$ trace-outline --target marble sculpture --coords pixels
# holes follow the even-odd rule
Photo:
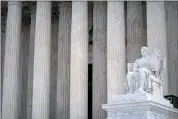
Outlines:
[[[161,53],[159,52],[155,45],[155,49],[153,53],[150,54],[152,55],[148,55],[148,49],[147,47],[143,47],[141,48],[141,52],[142,58],[138,59],[133,63],[128,63],[128,69],[129,69],[126,77],[126,81],[125,84],[127,93],[133,93],[136,91],[146,92],[151,93],[158,96],[162,96],[163,79],[164,71],[164,58],[159,54]]]

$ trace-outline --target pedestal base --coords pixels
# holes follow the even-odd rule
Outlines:
[[[119,95],[114,97],[112,101],[107,104],[103,104],[102,107],[104,109],[108,112],[108,116],[107,119],[178,119],[178,110],[175,108],[173,108],[173,105],[167,100],[166,99],[155,96],[152,95],[147,93],[142,93],[138,92],[133,94]]]

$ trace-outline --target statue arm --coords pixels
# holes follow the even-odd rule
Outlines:
[[[133,71],[136,72],[138,71],[138,60],[136,60],[133,66]]]

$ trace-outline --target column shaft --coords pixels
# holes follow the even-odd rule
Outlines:
[[[176,2],[171,1],[173,2],[168,1],[170,2],[165,2],[166,14],[167,28],[166,32],[167,36],[167,40],[168,54],[167,58],[168,60],[168,69],[169,89],[169,94],[172,95],[178,96],[178,85],[177,87],[178,81],[178,74],[177,76],[178,68],[178,2],[174,1]]]
[[[71,64],[70,69],[71,67],[70,74],[70,119],[87,119],[88,115],[87,113],[88,103],[88,16],[87,2],[82,2],[84,1],[80,2],[72,2],[72,15],[71,42]]]
[[[28,64],[29,48],[30,34],[29,30],[30,32],[30,27],[24,24],[22,25],[21,40],[21,55],[20,53],[21,60],[20,58],[21,62],[20,60],[21,68],[20,68],[21,70],[20,71],[22,80],[21,85],[21,119],[26,119],[27,117],[27,97],[28,91],[27,93],[28,87]]]
[[[7,24],[7,20],[5,18],[4,21],[5,19],[4,30],[0,30],[2,31],[1,34],[1,99],[0,97],[1,101],[1,109],[0,110],[1,110],[0,114],[1,112],[1,118],[2,116],[2,102],[3,88],[3,81],[4,77],[3,79],[4,71],[4,62],[5,52],[5,48],[6,34],[6,30],[7,26],[6,28]],[[1,27],[2,29],[2,26]]]
[[[146,31],[143,27],[143,11],[142,2],[138,1],[128,1],[127,4],[127,49],[126,53],[127,57],[127,63],[132,63],[137,59],[141,57],[141,53],[140,51],[141,47],[146,46],[146,40],[145,31]]]
[[[5,52],[4,69],[3,89],[2,108],[2,119],[19,119],[20,117],[20,99],[21,97],[20,92],[21,94],[20,87],[21,84],[20,79],[20,49],[21,29],[21,2],[8,2],[8,7],[7,24],[5,48]]]
[[[36,20],[35,37],[34,56],[34,61],[33,80],[33,96],[32,115],[32,119],[48,119],[49,117],[50,91],[50,56],[51,36],[51,2],[48,1],[44,2],[38,1],[37,4]]]
[[[154,50],[155,44],[160,51],[161,51],[161,55],[166,58],[168,58],[167,55],[167,47],[166,30],[166,26],[165,9],[164,2],[152,2],[148,1],[147,4],[147,44],[150,52],[149,52],[150,54],[155,51]],[[165,68],[164,77],[164,94],[168,94],[168,85],[167,70],[167,60],[165,63],[166,70]]]
[[[69,119],[70,117],[70,81],[69,83],[70,77],[70,53],[71,35],[71,18],[72,6],[71,2],[63,2],[59,4],[59,20],[58,45],[58,66],[57,85],[57,119]]]
[[[55,20],[52,20],[51,29],[52,27],[51,32],[51,40],[52,38],[51,43],[51,64],[50,68],[51,66],[50,73],[50,117],[48,118],[53,119],[54,117],[54,119],[56,118],[56,114],[57,100],[57,71],[58,73],[57,69],[58,65],[57,67],[58,61],[58,29],[59,23],[57,19],[53,19]]]
[[[124,14],[124,2],[108,2],[107,10],[107,95],[108,103],[112,98],[112,96],[116,94],[116,92],[120,94],[121,93],[124,91],[125,70],[125,33]]]
[[[35,33],[35,26],[36,16],[35,11],[37,11],[33,8],[31,11],[31,22],[30,31],[30,35],[29,50],[29,58],[28,65],[29,63],[28,68],[28,88],[27,92],[28,90],[27,95],[27,119],[31,119],[32,117],[32,101],[33,85],[33,65],[34,53],[34,49]]]
[[[93,119],[105,119],[107,115],[105,114],[107,114],[101,107],[101,105],[107,103],[107,76],[106,69],[107,71],[106,61],[107,63],[106,56],[106,46],[107,32],[106,34],[107,28],[107,2],[94,2],[93,5],[93,46],[93,78],[92,80],[93,84],[92,88],[93,86],[93,107],[92,111]]]

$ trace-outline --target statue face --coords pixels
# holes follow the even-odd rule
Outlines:
[[[142,56],[146,56],[148,53],[148,51],[146,47],[142,47],[141,50],[141,54]]]

